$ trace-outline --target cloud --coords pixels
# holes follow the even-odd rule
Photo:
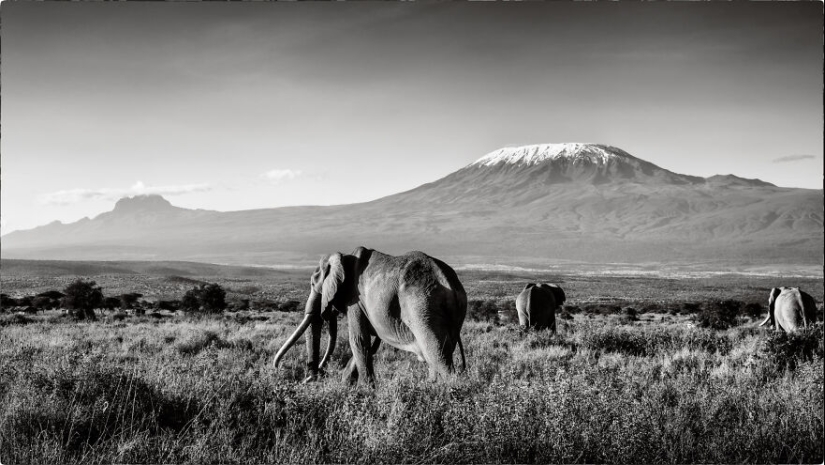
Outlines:
[[[147,186],[141,181],[137,181],[135,184],[128,188],[72,189],[58,191],[41,195],[39,199],[41,203],[51,205],[67,205],[90,200],[117,200],[125,196],[155,194],[168,196],[172,196],[196,192],[204,192],[213,189],[209,184],[195,184],[164,186]]]
[[[276,170],[271,170],[261,175],[261,177],[273,184],[278,184],[282,182],[294,180],[295,179],[303,174],[301,170],[283,169],[274,169]]]
[[[776,158],[772,161],[775,163],[792,162],[810,159],[814,159],[817,158],[813,155],[800,154],[798,155],[790,155]]]

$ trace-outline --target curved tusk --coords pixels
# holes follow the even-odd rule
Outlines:
[[[769,322],[771,315],[769,314],[762,323],[759,324],[758,327],[762,327],[763,326],[767,323]]]
[[[337,339],[337,319],[335,315],[328,321],[329,327],[328,326],[329,339],[327,348],[323,357],[319,365],[319,370],[323,369],[329,361],[334,351],[336,345]]]
[[[311,323],[313,316],[312,314],[307,314],[297,328],[275,355],[274,364],[276,367],[285,354],[304,333]]]

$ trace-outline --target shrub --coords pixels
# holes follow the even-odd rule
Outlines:
[[[696,322],[698,326],[720,330],[728,329],[736,324],[736,319],[740,312],[742,306],[742,302],[734,300],[719,301],[709,302],[703,307],[701,312],[696,317]]]
[[[133,309],[137,303],[139,298],[143,296],[142,294],[138,293],[127,293],[120,296],[121,303],[120,308],[125,309],[123,310],[129,309]]]
[[[788,333],[781,331],[775,331],[765,340],[763,352],[766,356],[774,361],[780,370],[789,369],[795,369],[799,361],[810,361],[817,357],[821,361],[825,354],[823,324],[819,323],[812,326]]]
[[[301,303],[296,300],[288,300],[283,302],[282,302],[277,305],[277,310],[283,312],[295,312],[301,310]]]
[[[767,312],[766,308],[761,304],[752,302],[747,304],[742,307],[742,313],[752,318],[757,318],[765,316]]]
[[[181,308],[191,311],[202,311],[206,313],[218,313],[224,310],[227,306],[225,298],[226,294],[225,290],[219,284],[204,284],[191,289],[186,293],[181,301]]]
[[[72,316],[77,319],[81,320],[85,319],[96,320],[96,316],[93,309],[101,306],[103,299],[103,295],[101,287],[95,287],[96,281],[85,281],[78,279],[63,290],[65,296],[62,300],[61,305],[69,310]]]
[[[32,307],[38,310],[43,310],[56,308],[59,303],[57,301],[45,296],[38,296],[32,299]]]
[[[177,311],[181,305],[180,301],[176,300],[160,300],[155,303],[155,308],[159,310]]]
[[[486,299],[480,300],[478,299],[468,300],[467,319],[473,321],[493,322],[498,321],[499,306],[495,300],[491,299]],[[512,315],[515,315],[515,310],[513,310]],[[507,311],[502,308],[503,313]]]
[[[586,313],[593,314],[608,315],[613,314],[617,314],[621,312],[621,307],[617,305],[611,304],[606,304],[601,303],[597,304],[588,304],[584,305],[583,309]]]
[[[17,306],[17,300],[11,297],[6,294],[0,294],[0,311],[4,311],[12,307]]]
[[[103,299],[102,308],[109,310],[113,310],[121,307],[121,298],[117,297],[107,297]]]
[[[66,295],[56,290],[49,290],[51,291],[47,291],[37,294],[36,298],[37,297],[44,297],[55,300],[59,300],[65,296]]]

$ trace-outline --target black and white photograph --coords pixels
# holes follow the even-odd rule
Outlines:
[[[823,3],[819,1],[710,2],[440,1],[5,1],[0,12],[0,464],[534,464],[649,464],[824,463],[825,436],[823,113]]]

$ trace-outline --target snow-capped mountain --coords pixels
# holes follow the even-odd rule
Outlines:
[[[823,251],[823,194],[821,190],[781,188],[765,182],[725,174],[704,178],[675,173],[607,145],[574,143],[501,148],[440,179],[411,190],[364,203],[325,207],[294,207],[232,212],[181,209],[158,196],[122,199],[111,212],[70,224],[54,224],[2,236],[3,258],[120,259],[180,259],[232,263],[280,263],[285,261],[316,260],[319,254],[365,245],[394,254],[417,249],[456,262],[533,261],[560,259],[596,262],[694,262],[820,264]]]

